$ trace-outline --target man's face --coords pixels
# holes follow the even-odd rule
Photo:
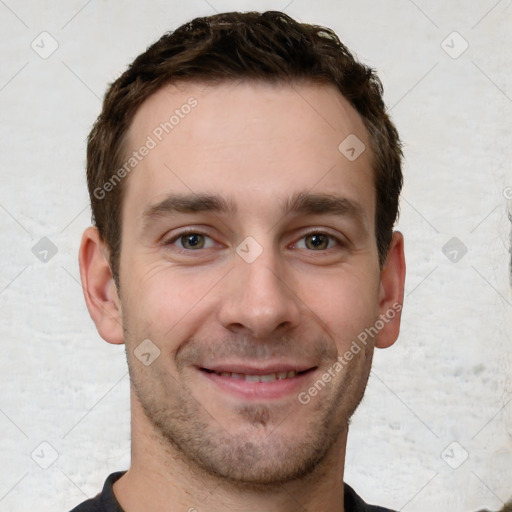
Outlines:
[[[157,143],[126,180],[122,216],[122,243],[120,265],[120,295],[127,353],[136,407],[146,415],[161,440],[209,472],[236,481],[259,483],[281,482],[309,473],[345,433],[349,418],[362,397],[370,368],[373,347],[371,341],[338,371],[332,369],[359,334],[378,320],[381,284],[375,236],[375,195],[368,136],[359,115],[333,87],[314,85],[223,84],[207,87],[197,84],[165,87],[143,103],[130,129],[129,150],[139,149],[151,136]],[[357,136],[368,148],[353,162],[337,148],[348,135]],[[154,130],[178,109],[181,118],[159,142]],[[316,395],[307,391],[331,369],[331,379],[318,387]],[[146,339],[146,355],[137,359],[137,347]],[[198,105],[180,110],[192,96]]]

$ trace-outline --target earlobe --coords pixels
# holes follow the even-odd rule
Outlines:
[[[403,302],[405,277],[406,270],[405,266],[404,245],[403,235],[396,230],[393,235],[386,261],[381,272],[381,278],[379,304],[379,318],[383,325],[375,339],[375,346],[379,348],[386,348],[390,346],[395,342],[399,335],[401,314]]]
[[[104,242],[102,240],[96,227],[88,227],[83,234],[79,254],[79,263],[82,286],[87,307],[101,337],[109,343],[120,344],[124,342],[122,323],[122,315],[120,302],[112,275]]]

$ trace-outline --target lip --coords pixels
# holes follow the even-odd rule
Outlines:
[[[317,367],[313,366],[298,365],[288,364],[274,364],[263,367],[258,367],[242,364],[222,364],[198,368],[200,375],[211,383],[222,392],[248,401],[275,400],[284,398],[291,395],[296,396],[305,385],[306,381],[310,379]],[[220,374],[232,374],[230,373],[258,376],[276,373],[287,373],[292,371],[298,372],[296,376],[265,382],[254,382],[243,380]]]
[[[274,373],[294,371],[301,373],[314,368],[314,365],[310,365],[302,363],[296,363],[296,364],[288,362],[289,363],[275,363],[262,366],[249,365],[241,363],[227,363],[213,364],[199,368],[218,373],[226,372],[229,373],[237,373],[249,375],[264,375]]]

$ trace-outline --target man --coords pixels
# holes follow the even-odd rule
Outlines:
[[[358,63],[330,29],[299,23],[280,12],[230,13],[195,20],[166,35],[140,55],[106,93],[102,111],[88,139],[87,175],[95,226],[85,230],[80,250],[80,269],[87,306],[101,336],[110,343],[125,343],[131,382],[132,458],[130,470],[109,476],[100,495],[73,510],[142,512],[171,511],[383,511],[388,509],[368,505],[342,480],[349,420],[363,396],[375,347],[386,348],[396,341],[399,331],[405,273],[403,236],[393,230],[402,182],[400,140],[383,104],[381,83],[370,69]]]

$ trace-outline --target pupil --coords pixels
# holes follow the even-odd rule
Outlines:
[[[312,235],[310,238],[310,245],[314,247],[315,248],[317,248],[325,246],[325,242],[326,238],[324,235]]]
[[[200,245],[201,245],[201,235],[196,234],[193,234],[185,236],[185,241],[184,246],[187,247],[196,247]]]

